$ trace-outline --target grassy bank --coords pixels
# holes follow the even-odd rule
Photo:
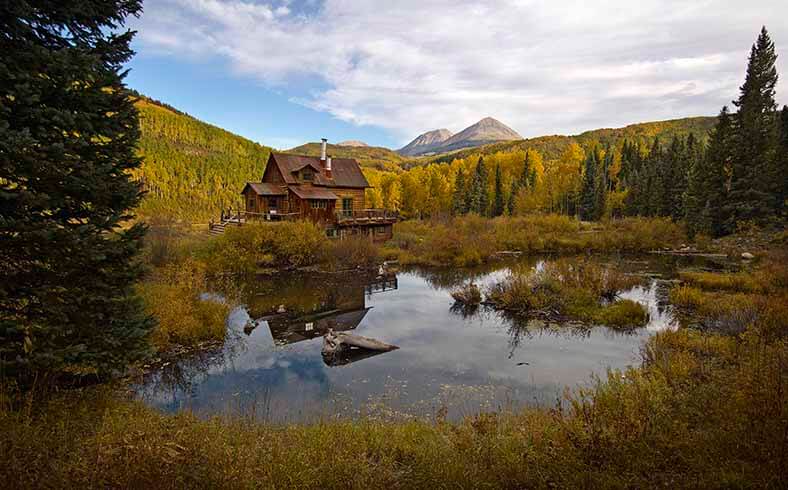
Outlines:
[[[497,253],[504,251],[518,251],[526,254],[545,253],[575,254],[593,252],[644,252],[665,247],[677,247],[687,239],[683,228],[667,219],[655,218],[630,218],[599,223],[584,223],[568,217],[559,215],[533,215],[521,217],[503,217],[492,219],[470,216],[458,217],[445,222],[407,221],[396,225],[394,239],[387,244],[386,253],[406,264],[467,266],[479,264],[493,259]]]

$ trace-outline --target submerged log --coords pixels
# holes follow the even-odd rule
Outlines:
[[[332,329],[331,329],[324,335],[323,350],[323,354],[333,354],[341,350],[347,349],[352,347],[374,351],[386,352],[398,349],[399,347],[392,345],[370,338],[341,332],[336,334]]]

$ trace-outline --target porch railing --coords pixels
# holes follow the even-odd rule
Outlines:
[[[399,219],[399,213],[396,211],[381,209],[365,209],[361,210],[340,210],[336,211],[337,222],[350,221],[395,221]]]

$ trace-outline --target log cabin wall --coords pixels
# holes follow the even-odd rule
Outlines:
[[[247,188],[243,195],[244,206],[245,212],[265,214],[275,209],[279,213],[287,213],[289,208],[287,198],[284,196],[262,196],[258,194],[251,188]]]
[[[335,222],[335,201],[327,200],[321,200],[326,204],[320,205],[325,207],[313,207],[312,203],[317,201],[299,198],[294,192],[290,191],[288,194],[290,208],[295,212],[301,213],[299,218],[309,220],[313,222],[325,225]]]
[[[353,210],[358,211],[366,208],[365,201],[365,189],[347,188],[328,188],[338,197],[336,210],[342,210],[342,200],[348,198],[353,199]]]
[[[257,212],[257,195],[251,188],[247,187],[243,192],[243,196],[244,208],[246,212]]]
[[[268,164],[265,169],[262,177],[261,181],[281,185],[285,185],[285,182],[278,168],[274,165]]]

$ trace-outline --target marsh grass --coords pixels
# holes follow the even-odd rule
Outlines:
[[[226,319],[232,305],[230,298],[204,297],[210,289],[205,263],[192,258],[186,258],[157,269],[144,281],[137,285],[137,290],[148,313],[158,320],[150,339],[152,346],[161,351],[176,345],[192,346],[204,341],[224,339],[226,334]]]
[[[500,251],[517,251],[530,254],[543,253],[577,254],[587,252],[641,252],[676,245],[686,239],[683,228],[666,219],[627,218],[588,225],[568,217],[559,215],[532,215],[521,217],[501,217],[493,219],[470,215],[443,221],[408,221],[395,225],[394,239],[387,244],[386,252],[396,257],[405,264],[470,266],[486,262],[493,259]]]
[[[515,412],[483,413],[453,424],[441,418],[394,423],[375,420],[327,421],[310,425],[273,425],[246,418],[200,419],[187,412],[169,416],[125,397],[122,387],[105,386],[56,392],[18,391],[0,380],[0,476],[6,488],[434,488],[745,488],[782,488],[788,456],[788,327],[788,301],[781,273],[770,273],[771,281],[760,295],[693,289],[711,309],[727,308],[734,315],[748,316],[747,305],[755,300],[758,309],[740,333],[725,335],[691,329],[661,332],[650,338],[644,347],[641,367],[612,372],[583,389],[570,392],[552,408],[527,408]],[[559,289],[595,273],[587,271],[554,276],[552,271],[540,284]],[[596,299],[614,283],[596,278],[585,290]],[[527,291],[533,285],[523,273],[517,290]],[[767,268],[786,263],[779,259]],[[561,265],[546,270],[565,271]]]
[[[705,334],[691,329],[659,333],[645,345],[642,367],[612,372],[586,389],[567,393],[565,400],[551,409],[525,409],[512,413],[483,413],[453,424],[440,419],[392,423],[370,420],[324,422],[311,425],[271,425],[244,418],[201,420],[187,412],[168,416],[124,397],[109,387],[44,394],[15,392],[6,386],[0,392],[0,475],[7,488],[381,488],[526,488],[781,487],[787,455],[784,437],[788,430],[788,347],[784,338],[764,336],[762,324],[754,324],[738,337]]]
[[[747,327],[760,321],[765,317],[777,311],[788,311],[788,279],[788,251],[778,250],[767,255],[756,268],[737,272],[720,273],[704,272],[688,272],[680,274],[682,283],[673,287],[669,295],[671,302],[680,308],[686,323],[702,329],[728,334],[739,334],[745,331]]]
[[[482,294],[480,288],[474,283],[470,282],[451,292],[451,295],[455,302],[459,303],[465,306],[478,306],[482,301]]]
[[[521,315],[537,315],[549,318],[567,318],[592,323],[602,323],[614,328],[632,328],[642,326],[648,321],[647,310],[641,305],[631,301],[615,301],[619,293],[640,284],[641,278],[624,274],[613,267],[603,265],[588,259],[574,258],[547,262],[539,269],[530,270],[516,269],[507,277],[489,287],[486,294],[488,302],[498,309]]]

